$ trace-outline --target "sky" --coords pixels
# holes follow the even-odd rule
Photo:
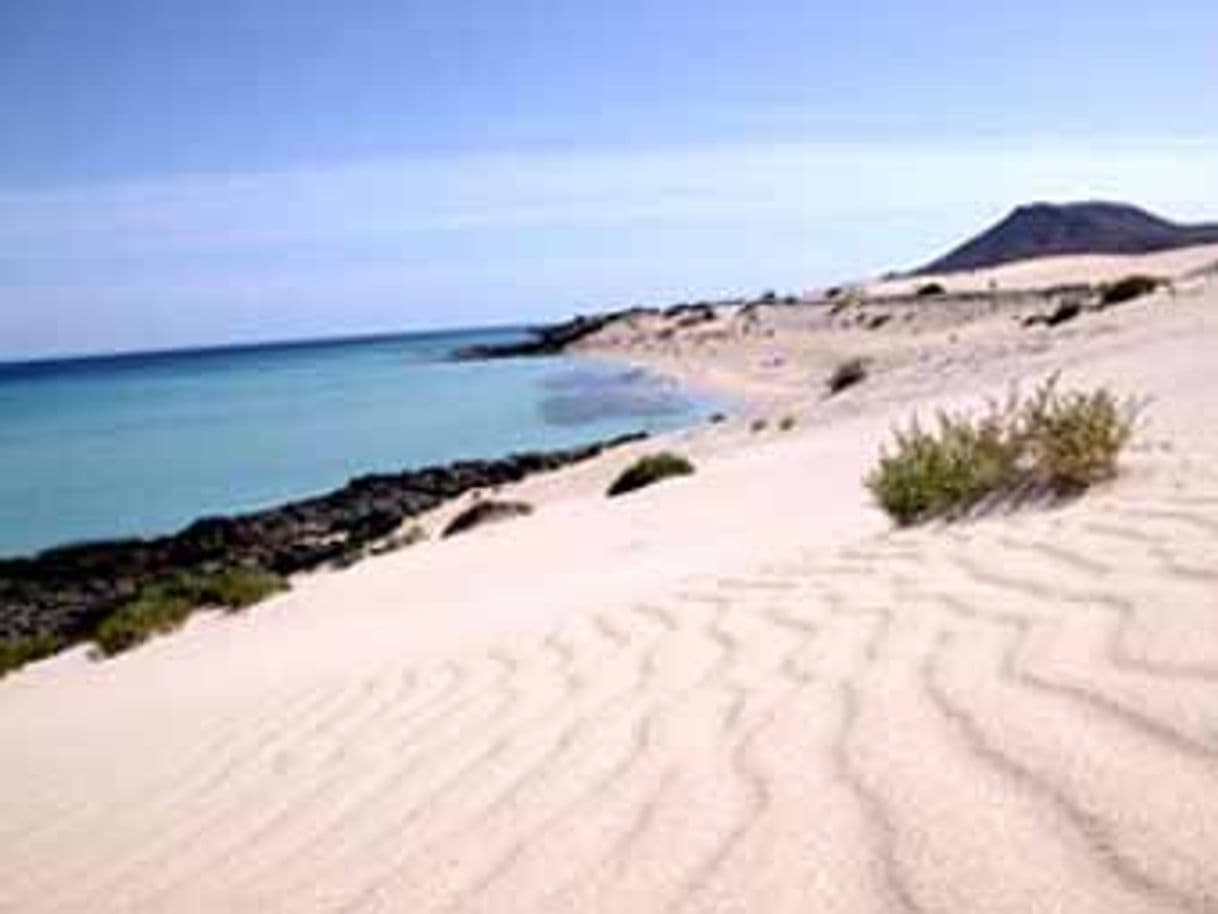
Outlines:
[[[351,0],[341,5],[278,0],[109,0],[105,3],[0,1],[0,359],[542,320],[599,308],[810,288],[925,262],[1025,201],[1119,198],[1182,220],[1218,219],[1218,4],[1207,0],[851,1],[618,0],[611,4],[549,0]]]

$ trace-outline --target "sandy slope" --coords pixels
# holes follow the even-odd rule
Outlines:
[[[1110,282],[1135,273],[1181,278],[1218,266],[1218,244],[1209,244],[1139,255],[1064,255],[1023,260],[985,269],[938,275],[929,275],[868,283],[864,287],[870,295],[895,295],[910,294],[925,283],[935,281],[952,291],[985,290],[992,287],[1025,289],[1057,286],[1085,279],[1092,282]]]
[[[1218,409],[1218,285],[1192,297],[1138,303],[1050,331],[1020,331],[1006,318],[970,324],[954,344],[938,331],[868,338],[881,367],[867,384],[830,402],[808,397],[804,349],[776,334],[788,358],[765,378],[775,404],[800,412],[799,430],[750,433],[743,421],[692,431],[673,444],[697,456],[698,475],[611,502],[599,495],[627,454],[525,484],[521,493],[540,504],[534,516],[299,582],[294,592],[241,617],[205,619],[111,663],[61,656],[0,683],[0,911],[488,911],[1042,912],[1218,911]],[[1054,368],[1156,397],[1149,422],[1121,481],[1072,506],[898,534],[868,504],[858,480],[892,422],[915,406],[968,402]],[[716,377],[758,388],[752,349],[722,344]],[[665,362],[703,378],[694,348]]]

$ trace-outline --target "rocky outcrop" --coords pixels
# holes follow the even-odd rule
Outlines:
[[[533,338],[520,342],[501,344],[479,344],[458,349],[455,358],[468,360],[559,354],[576,342],[600,330],[625,312],[615,312],[592,316],[579,316],[557,324],[533,328]]]
[[[175,571],[204,571],[236,566],[256,566],[285,575],[312,569],[344,557],[366,544],[391,534],[403,521],[470,490],[501,485],[595,457],[608,448],[646,437],[638,433],[591,446],[556,451],[523,453],[496,460],[474,460],[397,473],[364,475],[330,493],[247,514],[199,519],[174,535],[147,539],[128,539],[70,545],[48,550],[32,557],[0,561],[0,639],[50,635],[70,640],[86,637],[102,619],[146,584]]]

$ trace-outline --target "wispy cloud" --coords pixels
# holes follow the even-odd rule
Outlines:
[[[359,329],[367,325],[439,323],[508,316],[545,297],[550,311],[567,303],[605,304],[626,297],[771,285],[794,287],[927,258],[969,230],[1025,199],[1115,198],[1142,203],[1183,219],[1210,215],[1208,194],[1218,183],[1218,137],[1175,139],[1047,140],[943,145],[858,143],[707,146],[640,151],[502,154],[373,162],[276,173],[188,176],[32,192],[0,191],[0,288],[6,301],[0,320],[5,356],[36,349],[188,342],[188,333],[214,339],[261,332],[245,315],[257,300],[268,332]],[[86,314],[108,301],[105,338],[84,338],[70,326],[72,313]],[[484,301],[492,288],[496,307],[437,308],[427,300]],[[208,311],[174,323],[174,305]],[[151,314],[159,315],[155,341],[146,333]]]
[[[89,244],[96,250],[160,251],[192,246],[237,246],[346,238],[382,234],[530,228],[613,228],[640,222],[684,223],[741,216],[781,220],[814,209],[831,212],[895,207],[950,207],[979,199],[997,204],[1033,197],[1105,196],[1141,199],[1179,208],[1201,203],[1218,170],[1218,140],[1189,140],[1041,141],[1013,146],[999,143],[949,147],[836,143],[706,147],[637,152],[465,156],[447,159],[389,161],[284,172],[174,177],[122,184],[26,193],[0,191],[0,237],[9,253],[34,253],[40,250],[89,253],[72,245]]]

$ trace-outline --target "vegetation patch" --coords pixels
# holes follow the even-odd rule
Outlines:
[[[1147,275],[1136,274],[1128,276],[1103,286],[1100,292],[1100,306],[1107,306],[1120,304],[1137,298],[1155,291],[1163,282],[1159,278]]]
[[[465,532],[479,526],[492,522],[496,522],[519,516],[531,514],[533,510],[532,506],[526,502],[512,501],[483,500],[476,503],[458,514],[444,529],[441,536],[446,537]]]
[[[370,550],[371,554],[375,556],[385,555],[416,544],[427,539],[427,533],[421,525],[416,524],[409,527],[402,532],[394,535],[372,546]]]
[[[142,588],[136,597],[121,606],[103,620],[94,633],[93,639],[103,656],[111,656],[136,646],[154,635],[169,632],[180,626],[196,608],[211,607],[235,611],[246,608],[286,589],[288,583],[281,576],[257,567],[240,566],[213,572],[176,572]]]
[[[915,293],[916,297],[927,297],[940,296],[946,294],[946,289],[941,283],[932,281],[924,284],[918,287]]]
[[[866,360],[860,358],[851,358],[839,364],[829,376],[826,382],[829,394],[834,395],[856,385],[866,379],[868,373]]]
[[[103,656],[112,656],[137,646],[155,635],[169,632],[180,626],[195,608],[189,600],[153,587],[115,611],[99,625],[94,635],[94,641]]]
[[[782,431],[789,431],[795,428],[797,421],[793,415],[786,415],[779,421],[779,429]]]
[[[42,635],[7,639],[0,641],[0,678],[24,665],[49,656],[59,651],[65,645],[62,640],[50,635]]]
[[[238,567],[224,570],[204,577],[199,590],[199,605],[219,606],[233,611],[243,609],[260,602],[288,588],[287,581],[280,575],[255,567]]]
[[[607,494],[612,497],[624,494],[653,484],[667,478],[690,475],[695,472],[693,464],[686,457],[668,452],[663,452],[642,457],[621,473],[609,488]]]
[[[1132,401],[1121,401],[1104,388],[1093,391],[1059,391],[1055,374],[1024,400],[1014,393],[1005,404],[994,404],[980,417],[940,413],[935,430],[926,430],[915,420],[908,428],[896,430],[894,446],[882,453],[878,467],[867,477],[866,485],[884,510],[902,527],[936,518],[954,519],[983,505],[1038,497],[1067,498],[1116,475],[1119,455],[1133,434],[1140,406]]]

